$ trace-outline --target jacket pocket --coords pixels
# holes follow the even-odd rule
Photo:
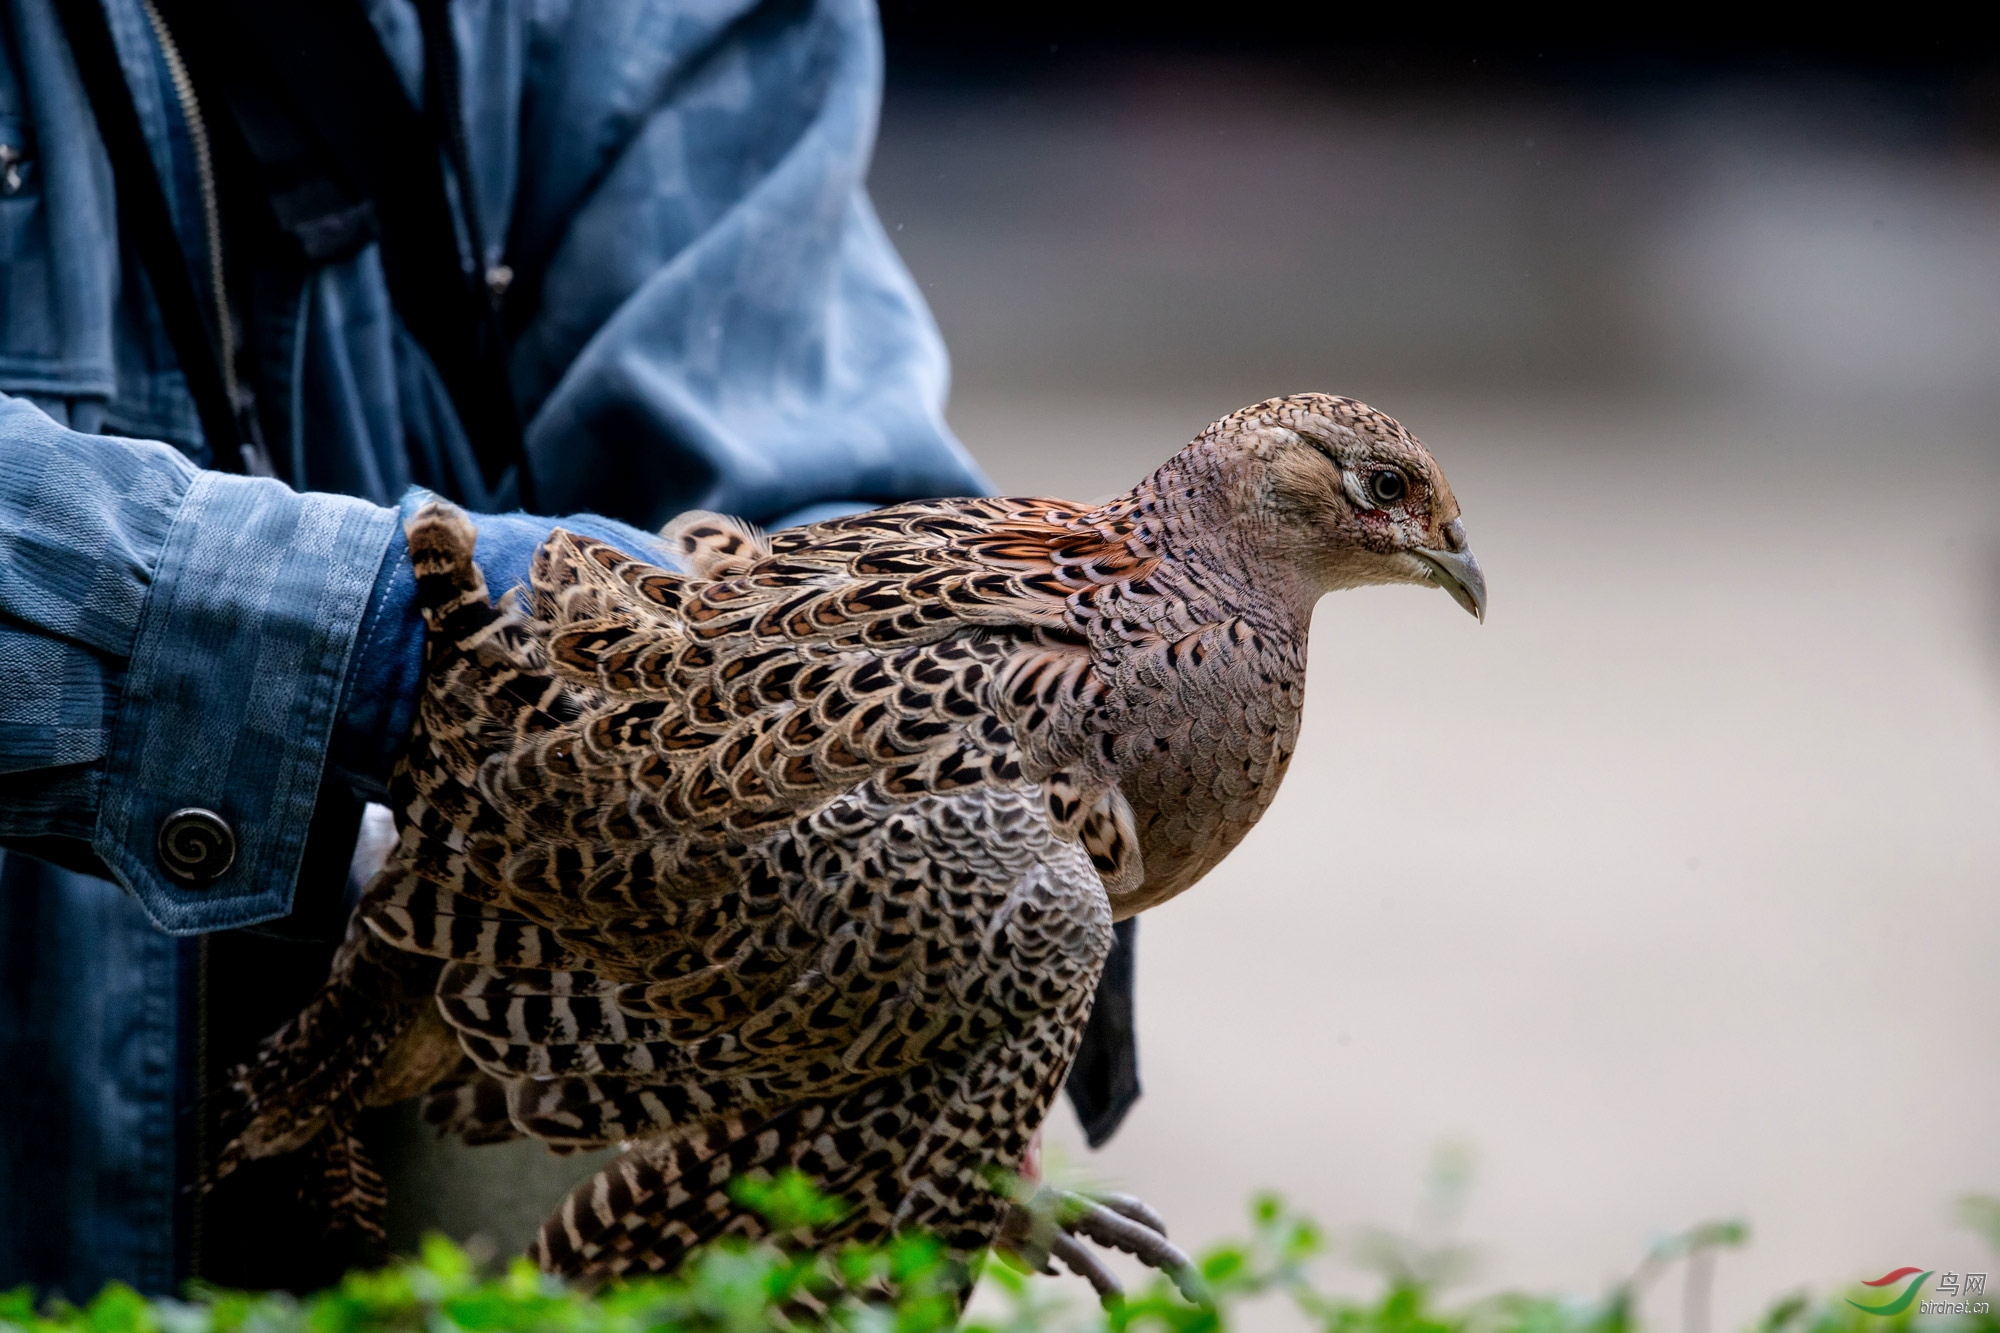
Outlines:
[[[26,117],[0,115],[0,390],[15,392],[59,392],[71,387],[73,376],[64,374],[59,309],[40,159]],[[10,79],[4,65],[0,65],[0,84]],[[4,105],[6,90],[0,88],[0,106]]]

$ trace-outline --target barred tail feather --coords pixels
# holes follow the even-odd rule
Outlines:
[[[432,1061],[432,1053],[415,1049],[442,1028],[431,997],[439,964],[434,960],[397,951],[356,920],[337,955],[329,978],[305,1009],[264,1043],[255,1059],[231,1071],[223,1095],[232,1101],[222,1110],[226,1144],[213,1170],[214,1179],[225,1176],[244,1159],[276,1156],[305,1146],[330,1127],[339,1133],[355,1112],[373,1100],[377,1082],[404,1084],[422,1079],[415,1066]]]
[[[729,1181],[764,1162],[776,1168],[782,1136],[777,1131],[734,1119],[707,1126],[689,1135],[644,1140],[574,1189],[543,1225],[527,1254],[546,1272],[598,1281],[635,1273],[674,1271],[693,1248],[730,1234],[754,1238],[767,1234],[763,1220],[729,1197]]]
[[[455,1136],[470,1147],[516,1140],[524,1136],[510,1118],[506,1084],[479,1069],[469,1057],[462,1056],[457,1070],[427,1090],[420,1107],[423,1120],[436,1128],[441,1136]]]
[[[329,1127],[312,1143],[312,1151],[320,1170],[320,1187],[326,1207],[329,1232],[351,1231],[378,1245],[386,1240],[387,1189],[382,1177],[369,1158],[352,1126]]]
[[[728,1187],[734,1178],[801,1170],[822,1192],[846,1205],[847,1215],[794,1239],[803,1245],[881,1241],[904,1225],[898,1220],[911,1192],[906,1155],[938,1118],[964,1119],[962,1073],[925,1065],[873,1081],[836,1098],[795,1103],[772,1115],[730,1113],[703,1124],[640,1138],[630,1150],[572,1192],[543,1226],[528,1254],[548,1272],[594,1280],[675,1270],[693,1249],[724,1236],[763,1237],[770,1231],[763,1217],[733,1200]],[[980,1181],[973,1188],[916,1222],[968,1256],[998,1233],[997,1199]]]

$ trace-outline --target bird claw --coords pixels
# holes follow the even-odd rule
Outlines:
[[[1054,1272],[1050,1262],[1053,1258],[1090,1283],[1107,1309],[1123,1300],[1123,1287],[1097,1254],[1082,1242],[1086,1240],[1133,1255],[1142,1263],[1165,1274],[1189,1301],[1202,1305],[1210,1303],[1206,1287],[1189,1257],[1167,1239],[1164,1219],[1139,1199],[1120,1193],[1086,1194],[1043,1186],[1014,1205],[1001,1234],[1001,1245],[1021,1256],[1030,1268],[1045,1273]]]

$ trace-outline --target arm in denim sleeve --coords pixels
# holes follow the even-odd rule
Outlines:
[[[398,511],[346,497],[294,492],[279,482],[202,471],[170,446],[61,427],[29,402],[0,395],[0,682],[0,844],[79,869],[108,874],[134,894],[158,926],[176,934],[215,930],[280,917],[289,909],[323,772],[378,792],[410,728],[422,667],[423,632]],[[173,811],[194,806],[228,821],[238,845],[234,864],[215,882],[193,887],[166,874],[154,855],[161,824]],[[522,581],[552,519],[481,514],[478,559],[496,594]],[[665,560],[656,538],[621,524],[589,515],[562,519],[562,525]]]
[[[651,529],[685,508],[710,508],[765,523],[824,500],[883,502],[991,489],[942,419],[948,365],[938,332],[864,193],[883,77],[879,29],[869,0],[712,0],[678,7],[617,3],[553,6],[530,19],[515,152],[499,130],[517,123],[498,108],[474,107],[470,119],[490,169],[482,197],[497,201],[487,234],[507,237],[509,319],[517,326],[511,366],[542,506],[552,512],[595,510]]]
[[[176,934],[218,929],[283,915],[290,902],[358,627],[396,525],[395,511],[348,498],[297,493],[274,481],[203,472],[166,445],[69,431],[23,400],[0,397],[0,681],[0,842],[59,862],[105,870],[138,898],[157,925]],[[196,888],[164,873],[154,848],[164,818],[186,806],[212,810],[230,823],[238,846],[234,864],[214,882]]]

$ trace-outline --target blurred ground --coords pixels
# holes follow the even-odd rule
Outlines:
[[[1957,1194],[2000,1189],[2000,972],[2000,442],[2000,161],[1966,140],[1932,98],[1861,82],[1792,78],[1349,95],[1246,63],[1184,56],[893,91],[873,184],[879,209],[940,317],[958,368],[952,420],[1003,490],[1092,498],[1127,486],[1215,415],[1270,394],[1308,388],[1353,393],[1401,417],[1447,466],[1494,594],[1484,627],[1439,595],[1398,588],[1330,597],[1317,620],[1306,731],[1288,785],[1262,826],[1206,883],[1142,920],[1139,1008],[1146,1096],[1109,1149],[1088,1153],[1065,1110],[1051,1130],[1074,1168],[1143,1193],[1196,1242],[1238,1228],[1249,1191],[1277,1186],[1332,1225],[1409,1222],[1435,1145],[1470,1144],[1480,1165],[1461,1232],[1485,1253],[1479,1284],[1595,1291],[1665,1232],[1723,1214],[1751,1219],[1755,1243],[1718,1270],[1718,1326],[1736,1326],[1795,1283],[1839,1284],[1899,1267],[2000,1268],[1949,1216]],[[1653,1313],[1679,1320],[1675,1282]]]
[[[1484,627],[1434,592],[1383,589],[1329,598],[1317,625],[1306,731],[1287,787],[1262,826],[1205,884],[1143,919],[1139,974],[1144,1100],[1107,1151],[1085,1151],[1065,1109],[1050,1130],[1074,1170],[1142,1192],[1194,1243],[1237,1229],[1250,1191],[1277,1186],[1334,1227],[1409,1220],[1435,1146],[1469,1144],[1480,1165],[1461,1230],[1486,1256],[1478,1283],[1594,1292],[1665,1232],[1723,1214],[1749,1218],[1755,1242],[1717,1271],[1718,1327],[1735,1327],[1794,1284],[1836,1285],[1899,1267],[2000,1269],[1948,1216],[1958,1193],[2000,1189],[2000,971],[2000,441],[2000,164],[1936,89],[1821,76],[1656,78],[1339,88],[1260,61],[1178,54],[949,77],[919,69],[892,88],[873,185],[881,214],[937,311],[958,368],[952,420],[1004,490],[1091,498],[1125,487],[1219,413],[1277,392],[1345,391],[1398,415],[1432,446],[1451,476],[1494,595]],[[430,1200],[431,1219],[517,1239],[583,1164],[527,1150],[475,1149],[463,1194]],[[1679,1319],[1671,1284],[1653,1313]]]

